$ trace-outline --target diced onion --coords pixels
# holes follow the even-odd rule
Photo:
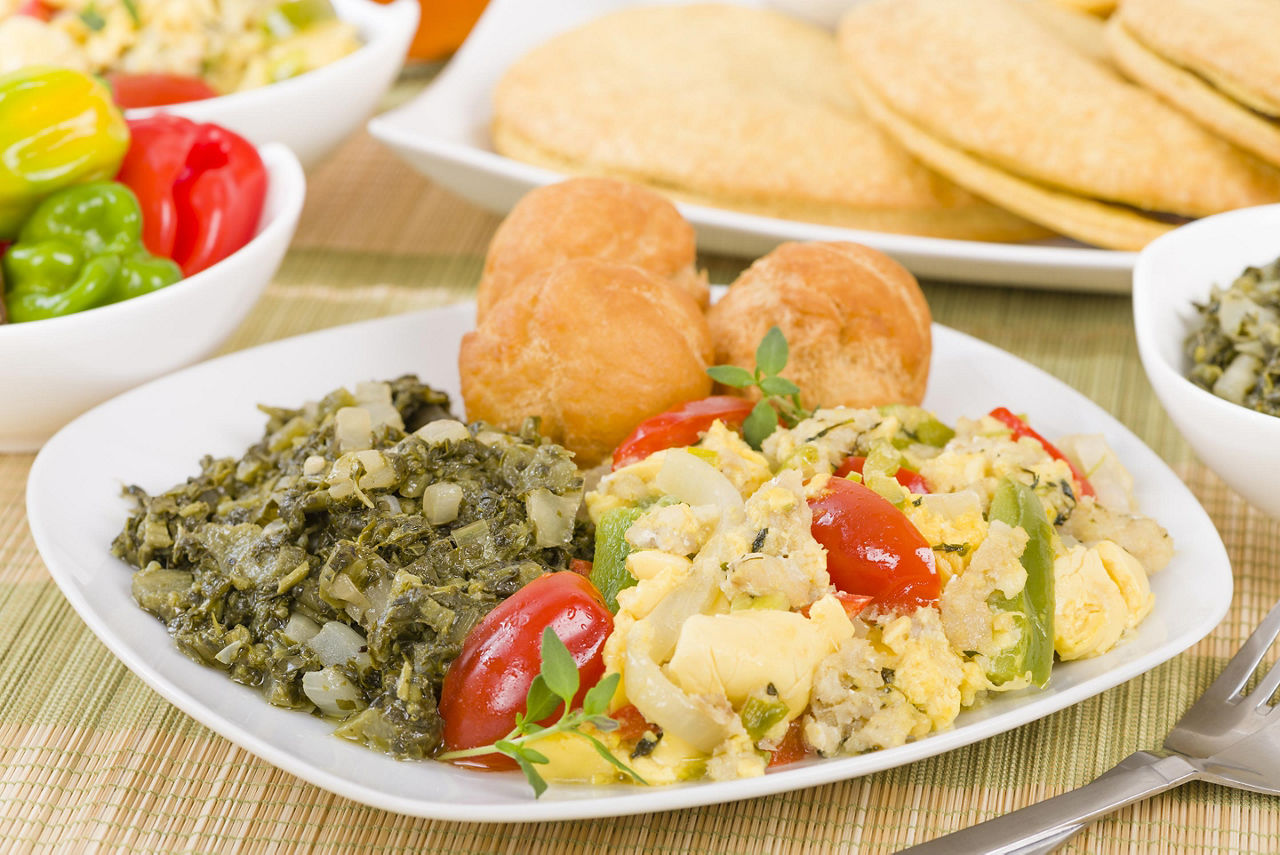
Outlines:
[[[391,426],[398,430],[404,430],[403,418],[393,404],[390,387],[386,382],[366,381],[357,384],[355,391],[355,399],[370,415],[373,427]]]
[[[714,467],[683,449],[667,449],[662,465],[653,483],[660,491],[692,506],[705,505],[715,505],[725,512],[743,509],[744,503],[740,493],[729,479]],[[730,515],[726,513],[721,520],[727,519]]]
[[[466,426],[458,421],[450,419],[439,419],[428,422],[416,431],[415,435],[428,444],[434,444],[446,442],[458,442],[468,439],[472,436]]]
[[[369,411],[360,407],[345,407],[338,410],[335,416],[335,432],[341,452],[360,451],[370,448],[372,441],[372,421]]]
[[[963,490],[958,492],[948,493],[936,493],[924,494],[911,501],[919,501],[920,505],[936,516],[952,519],[972,513],[982,516],[982,509],[981,500],[977,493],[971,490]]]
[[[303,692],[324,714],[337,717],[346,717],[365,706],[357,687],[341,673],[329,668],[320,670],[309,672],[303,675],[302,684]]]
[[[1261,360],[1251,355],[1242,353],[1236,356],[1213,385],[1212,392],[1216,395],[1237,404],[1242,404],[1245,396],[1255,381],[1262,366]]]
[[[283,629],[284,636],[297,643],[305,643],[319,633],[320,627],[317,623],[304,615],[293,612]]]
[[[365,638],[349,626],[339,621],[328,621],[317,634],[306,641],[307,646],[311,649],[325,666],[330,666],[354,662],[361,668],[367,667],[369,663],[368,654],[362,651],[366,644]]]
[[[572,538],[574,522],[578,508],[581,503],[581,494],[573,492],[565,496],[558,496],[545,488],[537,488],[526,497],[526,512],[534,527],[537,546],[545,548],[567,544]]]
[[[441,525],[454,521],[458,515],[463,492],[460,486],[452,482],[437,482],[426,487],[422,495],[422,513],[432,525]]]

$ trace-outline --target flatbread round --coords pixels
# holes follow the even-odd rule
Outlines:
[[[977,198],[920,165],[867,119],[847,88],[834,39],[820,29],[767,10],[715,4],[631,8],[611,14],[551,39],[514,63],[496,88],[493,139],[498,152],[565,172],[614,176],[647,183],[678,198],[763,214],[859,228],[957,238],[1019,240],[1042,236],[1045,230]]]
[[[1232,100],[1270,117],[1280,117],[1280,3],[1275,0],[1125,0],[1117,17],[1132,36],[1151,51],[1171,63],[1195,73]]]
[[[862,91],[947,150],[987,168],[977,171],[957,161],[947,168],[901,136],[894,135],[926,163],[971,190],[1070,235],[1109,247],[1130,241],[1100,240],[1096,223],[1086,234],[1064,218],[1061,204],[1037,213],[1020,195],[1027,185],[1038,185],[1042,193],[1136,209],[1135,215],[1148,219],[1143,212],[1190,217],[1280,200],[1280,172],[1217,138],[1147,92],[1123,80],[1114,71],[1080,53],[1013,0],[873,0],[852,9],[842,21],[838,41]],[[1019,198],[1009,198],[1007,181],[994,185],[989,178],[998,172],[1021,181]]]
[[[1116,62],[1125,73],[1206,127],[1246,150],[1271,163],[1280,165],[1280,119],[1269,118],[1229,97],[1202,77],[1161,57],[1135,38],[1118,17],[1107,26],[1107,38]]]

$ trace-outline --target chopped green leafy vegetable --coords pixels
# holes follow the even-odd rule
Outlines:
[[[590,532],[586,523],[544,512],[549,503],[578,504],[583,480],[567,451],[541,438],[532,419],[515,435],[449,420],[447,396],[407,376],[394,381],[341,389],[296,409],[263,407],[268,417],[264,437],[238,458],[204,458],[199,474],[155,496],[129,486],[136,507],[113,544],[113,552],[134,567],[133,590],[137,603],[163,621],[181,650],[201,663],[224,669],[237,681],[260,689],[272,704],[344,718],[337,734],[400,757],[428,757],[438,750],[442,726],[437,707],[440,686],[468,631],[496,604],[548,570],[566,570],[571,559],[589,557]]]

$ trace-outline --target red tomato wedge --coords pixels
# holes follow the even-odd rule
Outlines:
[[[657,727],[648,722],[633,704],[628,704],[609,714],[619,725],[617,733],[622,740],[628,742],[639,740],[648,731],[659,731]]]
[[[150,73],[135,74],[119,72],[113,72],[106,77],[113,94],[114,100],[121,109],[128,109],[165,106],[218,97],[219,93],[199,78],[172,74]]]
[[[816,540],[827,549],[827,564],[832,583],[842,592],[870,596],[872,604],[892,610],[907,610],[936,603],[941,587],[932,548],[902,512],[891,503],[867,487],[844,478],[832,478],[825,489],[809,501],[813,514],[811,530]]]
[[[1029,426],[1026,421],[1016,415],[1006,408],[1002,407],[991,410],[989,415],[1009,427],[1015,440],[1024,437],[1029,437],[1037,441],[1052,458],[1066,463],[1079,487],[1079,491],[1082,496],[1096,496],[1095,491],[1085,474],[1049,441]]]
[[[926,494],[931,492],[925,479],[918,473],[901,467],[895,474],[895,479],[903,486],[915,494]],[[849,456],[834,473],[838,477],[845,477],[852,472],[862,475],[866,458],[861,456]]]
[[[528,688],[541,669],[541,633],[549,625],[568,649],[580,671],[581,687],[575,699],[575,706],[604,673],[603,646],[613,627],[613,620],[600,595],[590,581],[578,573],[563,571],[541,576],[498,605],[467,636],[460,652],[445,675],[438,708],[444,722],[443,735],[445,750],[459,750],[487,745],[506,736],[515,726],[515,714],[525,712]],[[464,763],[490,769],[516,769],[516,763],[503,755],[489,755],[467,759]],[[563,710],[557,710],[544,724],[552,724]]]
[[[754,402],[733,396],[713,396],[688,402],[641,422],[614,452],[612,467],[614,471],[642,460],[654,453],[669,448],[693,445],[718,419],[731,429],[740,426],[755,406]]]
[[[802,735],[801,723],[799,719],[795,719],[790,723],[786,734],[778,746],[772,753],[768,765],[770,769],[790,764],[804,759],[808,754]]]

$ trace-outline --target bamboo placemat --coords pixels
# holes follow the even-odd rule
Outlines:
[[[130,674],[90,633],[52,584],[27,532],[23,496],[31,455],[0,456],[0,850],[278,851],[588,853],[617,850],[659,852],[889,852],[1085,783],[1135,749],[1155,746],[1280,594],[1280,525],[1252,510],[1195,460],[1160,408],[1141,372],[1126,298],[926,284],[935,319],[1012,351],[1063,379],[1115,414],[1175,467],[1211,514],[1225,540],[1235,568],[1238,589],[1228,618],[1209,638],[1168,664],[1086,702],[1005,735],[926,761],[839,784],[727,805],[596,822],[501,826],[424,821],[381,812],[324,792],[248,754],[177,711]],[[280,273],[227,350],[365,318],[439,305],[470,296],[496,219],[422,180],[363,135],[313,176],[298,238]],[[1069,852],[1280,851],[1280,800],[1203,785],[1192,785],[1125,810],[1087,830],[1064,849]],[[745,260],[706,258],[713,281],[730,281]]]

